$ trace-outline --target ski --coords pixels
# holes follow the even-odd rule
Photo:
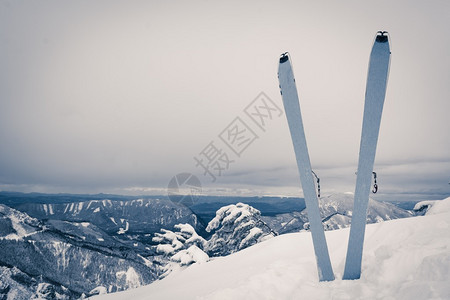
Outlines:
[[[320,281],[330,281],[334,280],[334,276],[331,264],[319,209],[318,200],[315,189],[312,172],[302,120],[297,90],[289,55],[286,53],[280,57],[278,75],[281,93],[293,144],[302,187],[303,189],[310,226],[318,271]]]
[[[361,266],[367,211],[374,162],[382,112],[385,97],[390,61],[390,51],[389,38],[386,32],[379,31],[376,36],[370,56],[369,68],[366,87],[365,102],[359,158],[355,191],[354,198],[354,204],[348,245],[343,279],[359,279],[361,274]]]

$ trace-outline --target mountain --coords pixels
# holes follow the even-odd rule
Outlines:
[[[181,223],[187,223],[191,225],[198,231],[202,231],[204,227],[198,220],[197,216],[188,208],[184,206],[176,204],[169,200],[151,199],[139,199],[124,201],[120,200],[114,201],[108,199],[94,200],[79,202],[50,204],[44,203],[25,203],[14,206],[16,209],[26,213],[33,217],[40,219],[48,219],[81,222],[90,222],[110,234],[115,235],[151,234],[157,232],[162,228],[171,229],[175,225]]]
[[[100,194],[77,194],[63,193],[53,194],[32,192],[30,193],[17,192],[5,191],[0,191],[0,204],[5,204],[11,207],[23,203],[45,203],[49,204],[60,203],[83,202],[84,201],[109,199],[114,201],[123,200],[121,201],[133,200],[143,198],[143,196],[133,196],[119,195],[99,193]],[[156,198],[154,199],[162,198],[162,196],[145,196],[145,198]]]
[[[196,199],[197,201],[189,208],[194,212],[203,220],[206,225],[211,220],[216,216],[216,211],[225,206],[240,203],[245,203],[259,210],[263,216],[274,216],[278,214],[286,213],[294,211],[302,211],[305,207],[305,203],[303,198],[285,197],[271,197],[267,196],[261,197],[217,196],[200,196]]]
[[[0,299],[6,295],[15,299],[30,299],[29,295],[50,294],[62,299],[78,297],[100,286],[111,292],[137,287],[151,282],[157,278],[160,271],[157,264],[145,258],[128,245],[110,237],[106,232],[88,222],[72,222],[56,220],[42,221],[31,217],[24,213],[4,205],[0,204],[0,268],[1,279],[0,290]]]
[[[341,280],[345,259],[349,228],[325,232],[333,266],[337,279],[330,282],[319,282],[310,233],[305,231],[278,236],[225,257],[219,257],[204,264],[194,264],[181,272],[174,272],[165,278],[143,287],[123,292],[97,296],[94,300],[139,299],[420,299],[450,299],[450,236],[448,232],[450,225],[450,197],[438,204],[427,215],[394,220],[368,225],[366,229],[361,280]]]
[[[241,250],[266,239],[279,233],[297,232],[309,227],[303,199],[268,197],[251,197],[247,199],[250,205],[241,203],[222,206],[215,211],[207,233],[202,221],[192,209],[200,213],[211,214],[213,207],[242,198],[206,197],[191,208],[180,206],[168,200],[152,198],[123,200],[99,199],[77,201],[90,195],[60,195],[32,194],[27,203],[26,196],[31,194],[0,193],[1,199],[7,199],[13,208],[0,204],[0,279],[0,299],[6,295],[23,295],[23,299],[36,298],[63,299],[98,293],[119,291],[148,284],[169,273],[170,265],[181,261],[181,269],[198,260],[190,259],[188,264],[182,262],[189,258],[205,251],[211,256],[226,255]],[[349,226],[354,197],[350,194],[336,194],[321,198],[319,203],[324,225],[328,231]],[[157,249],[168,247],[170,243],[164,246],[154,237],[161,231],[164,235],[177,234],[178,223],[208,239],[197,249],[191,249],[188,244],[179,252],[169,257],[158,253]],[[368,223],[412,216],[408,212],[390,204],[369,200]],[[220,199],[220,203],[213,202]]]
[[[350,226],[353,207],[353,193],[341,193],[319,198],[319,208],[325,230],[333,230],[343,228]],[[272,229],[281,234],[287,233],[309,228],[307,213],[306,209],[299,212],[294,212],[276,215],[275,217],[266,216],[261,217]],[[380,202],[370,198],[369,201],[367,216],[367,223],[375,223],[394,219],[410,217],[414,215],[412,213],[387,202]]]

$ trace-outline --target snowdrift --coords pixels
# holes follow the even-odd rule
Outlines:
[[[330,282],[318,282],[310,232],[295,233],[279,236],[228,256],[217,258],[207,263],[193,265],[182,271],[171,274],[164,279],[143,287],[118,293],[98,296],[95,300],[135,299],[326,299],[450,299],[450,197],[433,207],[432,213],[427,215],[367,225],[363,257],[362,276],[360,280],[350,281],[341,281],[344,265],[349,232],[349,228],[325,232],[335,273],[337,280]]]

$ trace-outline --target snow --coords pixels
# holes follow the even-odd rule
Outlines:
[[[418,211],[420,211],[426,209],[426,215],[430,215],[439,213],[448,212],[450,211],[450,200],[449,202],[450,197],[447,198],[443,200],[431,200],[421,201],[415,204],[413,210]]]
[[[68,203],[66,206],[65,204],[64,215],[66,213],[69,207]]]
[[[10,220],[12,229],[16,231],[5,236],[0,231],[0,239],[15,240],[23,239],[23,238],[34,234],[38,232],[36,228],[30,225],[33,224],[37,225],[38,221],[36,219],[32,218],[25,214],[9,207],[4,205],[0,204],[0,222],[3,217],[3,215]]]
[[[107,293],[107,289],[103,286],[99,286],[93,289],[88,293],[91,295],[102,295]]]
[[[436,201],[437,200],[428,200],[424,201],[421,201],[415,204],[413,210],[416,211],[423,209],[427,207],[431,207]]]
[[[450,299],[450,213],[450,197],[440,202],[433,213],[423,216],[400,219],[367,225],[363,256],[361,280],[342,280],[349,233],[349,228],[325,232],[327,239],[336,280],[329,282],[319,282],[310,232],[295,233],[278,236],[228,256],[216,258],[206,263],[192,265],[179,272],[173,272],[165,278],[143,287],[123,292],[99,296],[93,298],[98,300],[133,299],[301,299]]]
[[[241,222],[245,218],[251,216],[253,212],[255,214],[260,212],[252,207],[246,204],[240,203],[235,204],[237,205],[231,205],[225,206],[221,208],[216,212],[216,216],[210,221],[206,229],[207,232],[211,232],[213,230],[217,229],[221,223],[225,223],[224,224],[233,222],[237,223]]]
[[[450,197],[440,201],[435,201],[431,207],[427,212],[426,215],[430,215],[447,212],[450,212]]]
[[[11,214],[10,216],[11,224],[13,228],[16,232],[18,234],[11,234],[5,237],[7,239],[16,239],[25,237],[27,235],[27,231],[26,230],[22,225],[23,221],[19,216],[15,214]]]
[[[116,276],[119,280],[124,278],[125,279],[127,288],[131,288],[132,289],[138,287],[142,285],[139,274],[137,273],[133,267],[129,267],[127,271],[120,271],[116,273]]]
[[[242,240],[240,244],[240,248],[243,248],[251,239],[255,239],[262,235],[263,233],[263,232],[260,228],[256,227],[253,227],[250,231],[248,235]]]
[[[71,245],[70,244],[58,241],[54,241],[52,242],[47,244],[46,247],[53,252],[53,254],[57,257],[58,257],[57,263],[58,269],[63,269],[63,270],[67,268],[69,264],[69,260],[70,260],[69,256],[65,256],[71,247]]]
[[[203,247],[206,243],[206,239],[205,241],[201,236],[199,236],[193,227],[189,224],[185,223],[186,224],[178,224],[173,227],[177,229],[178,229],[184,238],[187,238],[184,243],[187,245],[196,244],[202,245]]]
[[[156,251],[161,254],[169,255],[173,253],[174,253],[174,247],[172,245],[166,244],[158,244],[156,248]]]
[[[92,212],[96,213],[100,212],[100,208],[98,207]]]
[[[149,260],[143,257],[142,255],[138,254],[137,256],[142,259],[142,260],[147,267],[152,268],[153,266],[152,262]],[[147,249],[150,250],[150,248]]]
[[[171,257],[172,260],[180,263],[181,266],[189,265],[193,263],[203,263],[208,261],[209,260],[209,256],[199,248],[197,246],[193,245],[188,248],[189,249],[182,250],[177,253]]]
[[[43,204],[42,206],[46,215],[51,214],[49,215],[53,215],[54,214],[53,209],[53,208],[52,204]]]
[[[187,233],[191,235],[196,235],[195,229],[189,224],[185,223],[187,224],[178,224],[173,227],[177,228],[182,233]]]
[[[172,241],[177,239],[177,235],[173,232],[165,229],[160,230],[163,232],[162,234],[160,233],[157,234],[152,240],[156,242],[161,242],[165,239],[169,241]]]
[[[119,228],[118,234],[122,234],[126,233],[129,229],[129,222],[122,218],[120,218],[121,224],[125,223],[125,228]],[[112,218],[111,218],[113,221],[115,223],[114,219]]]

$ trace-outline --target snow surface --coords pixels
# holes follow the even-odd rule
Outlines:
[[[181,266],[184,266],[189,265],[193,263],[204,263],[208,261],[209,260],[209,256],[199,248],[195,245],[191,245],[188,249],[182,250],[177,253],[173,256],[170,258],[174,261],[179,262]]]
[[[440,213],[445,212],[450,212],[450,197],[449,197],[444,200],[440,201],[434,201],[430,208],[428,210],[426,214],[427,215],[431,215]]]
[[[427,210],[437,201],[435,200],[427,200],[425,201],[421,201],[415,204],[413,210],[416,211],[426,208]]]
[[[107,289],[106,288],[102,286],[99,286],[93,289],[88,293],[91,295],[95,295],[97,294],[102,295],[107,293]]]
[[[242,240],[240,244],[240,248],[243,248],[251,239],[255,239],[262,235],[263,233],[263,232],[260,228],[256,227],[253,227],[250,231],[248,235]]]
[[[361,280],[341,281],[349,232],[349,228],[326,232],[331,258],[337,280],[330,282],[319,282],[312,245],[311,233],[305,232],[281,235],[228,256],[217,258],[202,264],[194,264],[182,271],[172,273],[164,279],[143,287],[123,292],[99,296],[93,298],[99,300],[132,299],[360,299],[450,299],[450,198],[441,201],[433,213],[422,216],[395,220],[367,225],[362,266]]]

